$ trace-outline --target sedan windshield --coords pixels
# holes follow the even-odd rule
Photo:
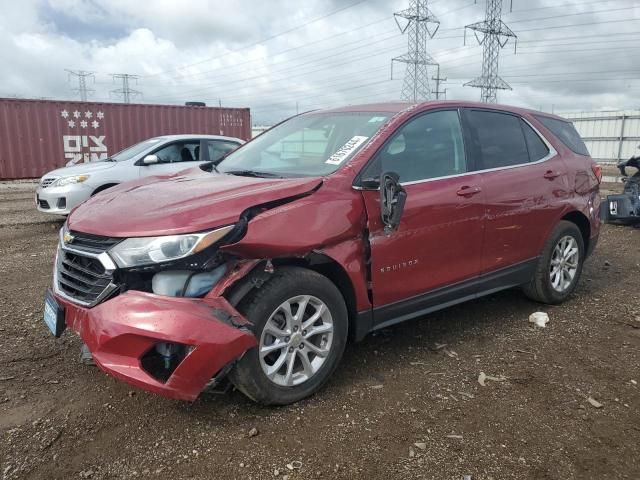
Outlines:
[[[227,156],[218,166],[218,172],[240,175],[275,177],[319,176],[330,174],[349,161],[355,154],[384,124],[388,119],[388,113],[344,112],[346,113],[311,113],[295,117],[267,131],[243,147]]]
[[[131,146],[111,156],[106,160],[113,161],[123,161],[128,160],[134,157],[140,153],[150,148],[154,145],[158,144],[162,140],[159,138],[153,138]]]

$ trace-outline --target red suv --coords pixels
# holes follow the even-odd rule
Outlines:
[[[224,377],[253,400],[267,404],[288,404],[316,392],[336,369],[348,339],[360,340],[369,332],[502,289],[521,287],[527,296],[543,303],[559,303],[570,297],[579,279],[583,263],[596,244],[599,230],[599,183],[601,174],[572,125],[559,117],[522,109],[464,102],[430,102],[417,105],[396,103],[356,106],[300,114],[274,127],[219,161],[173,175],[146,178],[109,189],[74,210],[61,231],[52,289],[45,298],[45,321],[56,336],[68,326],[79,334],[98,367],[127,383],[176,399],[194,400],[205,387],[217,386]]]

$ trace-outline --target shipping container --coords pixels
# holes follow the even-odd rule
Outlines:
[[[194,106],[108,103],[42,100],[12,99],[0,98],[0,179],[38,178],[48,171],[68,164],[101,160],[133,144],[154,136],[173,134],[206,134],[230,136],[248,140],[251,136],[250,112],[248,108],[223,108]]]

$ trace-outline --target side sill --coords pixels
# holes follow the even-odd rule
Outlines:
[[[529,282],[534,273],[538,257],[468,280],[449,286],[443,287],[421,295],[389,305],[374,308],[372,314],[371,331],[377,330],[458,304],[507,289],[519,286]],[[359,326],[365,327],[366,321],[360,321],[363,311],[359,316],[358,322]],[[364,338],[365,332],[360,338]]]

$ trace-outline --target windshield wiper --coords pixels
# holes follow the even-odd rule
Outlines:
[[[230,170],[232,171],[221,172],[231,175],[244,176],[260,178],[286,178],[282,176],[274,173],[269,172],[265,172],[250,170]]]

